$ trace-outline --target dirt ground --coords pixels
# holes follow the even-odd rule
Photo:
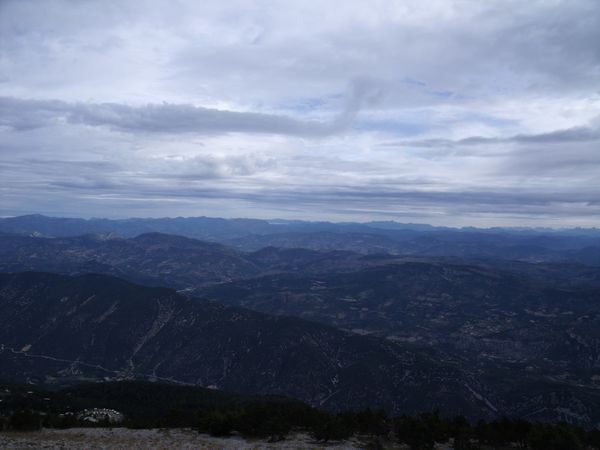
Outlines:
[[[179,449],[183,450],[210,449],[240,449],[244,450],[265,449],[296,449],[300,450],[317,449],[350,450],[363,448],[359,442],[346,442],[324,446],[317,444],[308,436],[300,434],[290,436],[284,441],[276,443],[270,443],[258,440],[252,441],[243,439],[239,437],[221,438],[215,438],[187,429],[167,429],[135,430],[123,428],[75,428],[63,430],[49,429],[33,432],[0,432],[0,450],[43,449],[84,450],[114,449],[133,450],[161,449],[168,450]]]

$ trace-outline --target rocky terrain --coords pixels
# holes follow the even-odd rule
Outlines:
[[[75,450],[118,449],[145,450],[149,449],[164,450],[178,449],[185,450],[194,450],[198,449],[209,450],[229,449],[244,450],[274,449],[307,450],[329,449],[338,450],[351,450],[363,448],[362,443],[355,439],[343,442],[332,442],[325,445],[317,443],[311,438],[304,434],[297,434],[289,437],[283,441],[273,443],[257,439],[249,440],[238,437],[218,438],[200,434],[196,430],[186,429],[147,429],[137,430],[122,428],[72,428],[63,430],[55,429],[45,429],[34,432],[20,432],[0,433],[0,448],[8,450],[52,449]]]

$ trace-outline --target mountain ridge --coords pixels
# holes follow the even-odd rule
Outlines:
[[[40,383],[76,381],[105,378],[130,378],[138,375],[253,394],[285,394],[318,406],[336,409],[358,408],[377,405],[392,411],[415,410],[421,405],[445,404],[448,410],[462,409],[470,415],[489,414],[476,398],[468,396],[459,370],[433,361],[427,355],[378,339],[355,335],[293,317],[276,317],[180,296],[170,289],[138,286],[129,282],[102,275],[84,275],[76,277],[44,273],[29,272],[18,274],[0,274],[0,306],[1,378],[24,378]],[[412,385],[430,385],[436,379],[454,387],[448,392],[443,388],[425,389],[428,401],[410,391]]]
[[[158,232],[225,244],[247,251],[254,251],[270,246],[291,248],[300,247],[316,250],[347,250],[365,254],[384,253],[408,256],[446,256],[476,258],[497,258],[536,262],[570,261],[590,265],[600,266],[600,230],[575,228],[566,230],[493,228],[479,229],[469,227],[454,229],[442,227],[420,226],[386,222],[348,223],[290,221],[269,221],[257,219],[227,219],[203,217],[148,219],[65,219],[35,215],[0,219],[0,232],[51,237],[66,237],[87,234],[114,234],[127,238],[150,232]]]

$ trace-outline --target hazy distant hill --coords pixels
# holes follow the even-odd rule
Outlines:
[[[204,242],[184,237],[154,233],[149,233],[128,239],[107,239],[92,235],[64,238],[38,238],[16,235],[0,235],[0,271],[11,271],[38,270],[66,273],[102,273],[116,275],[148,284],[172,286],[181,288],[260,275],[262,271],[243,253],[216,243]]]
[[[535,278],[545,283],[574,286],[583,284],[600,287],[600,266],[587,266],[574,263],[530,263],[504,260],[498,257],[476,258],[445,256],[396,255],[383,252],[365,255],[359,252],[297,248],[265,247],[253,252],[244,252],[228,246],[177,236],[158,233],[148,233],[132,238],[122,238],[112,235],[89,235],[59,238],[34,237],[25,235],[0,233],[0,272],[33,270],[66,273],[101,273],[115,275],[146,284],[170,286],[180,289],[196,287],[211,283],[250,278],[268,274],[286,272],[312,274],[347,272],[399,262],[438,262],[451,265],[462,264],[483,265],[489,270],[509,271],[528,278]],[[345,234],[335,234],[337,240],[347,239]]]
[[[232,245],[242,250],[252,251],[271,246],[289,248],[299,247],[316,250],[345,250],[368,254],[375,253],[421,256],[451,256],[471,258],[496,258],[536,262],[543,261],[572,261],[584,264],[600,265],[600,231],[596,229],[573,229],[567,230],[499,228],[487,229],[466,228],[456,229],[390,222],[342,223],[295,221],[271,221],[252,219],[225,219],[204,217],[112,220],[104,219],[71,219],[32,215],[0,219],[0,232],[53,237],[114,233],[123,237],[131,237],[154,232],[178,235]]]

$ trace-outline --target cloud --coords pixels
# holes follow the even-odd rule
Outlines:
[[[544,133],[530,134],[521,134],[505,137],[494,137],[472,136],[465,138],[453,140],[447,139],[408,140],[382,143],[381,146],[394,147],[398,146],[407,147],[433,147],[448,146],[453,147],[464,146],[513,143],[520,144],[566,144],[573,143],[592,142],[600,140],[600,115],[588,125],[573,127]]]
[[[149,104],[141,106],[134,106],[112,103],[69,103],[58,100],[35,100],[6,97],[0,98],[0,125],[18,130],[27,130],[63,122],[93,126],[106,126],[116,130],[128,132],[217,134],[222,133],[253,133],[276,134],[309,137],[324,137],[344,131],[351,125],[363,102],[370,101],[368,87],[358,83],[348,101],[345,110],[330,122],[305,121],[279,115],[248,112],[239,112],[200,107],[187,104]]]
[[[265,2],[261,0],[202,1],[108,0],[101,2],[0,0],[0,192],[4,214],[24,212],[76,215],[210,215],[358,219],[389,217],[453,224],[522,224],[528,222],[597,224],[597,205],[591,200],[600,197],[599,113],[600,109],[600,3],[595,0],[491,0],[484,2],[457,0],[379,0],[373,3],[356,0]]]

